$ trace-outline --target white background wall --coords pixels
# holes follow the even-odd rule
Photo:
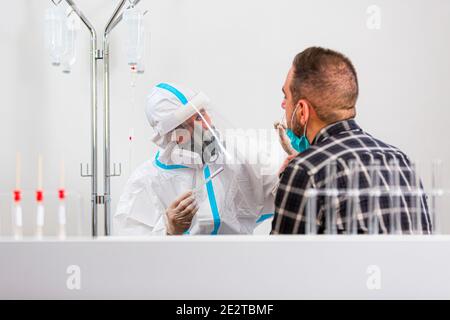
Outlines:
[[[236,127],[251,128],[270,128],[274,120],[280,118],[281,87],[294,55],[308,46],[319,45],[342,51],[352,59],[359,74],[360,92],[357,120],[366,131],[402,149],[416,159],[423,161],[438,158],[450,161],[447,127],[450,116],[448,97],[450,74],[450,2],[446,0],[370,0],[320,0],[316,1],[286,0],[269,1],[255,0],[142,0],[141,7],[148,10],[147,26],[150,31],[145,74],[139,78],[136,93],[137,108],[132,113],[130,106],[130,78],[123,48],[124,28],[120,25],[111,36],[111,81],[112,161],[123,163],[123,177],[113,179],[113,208],[131,168],[153,156],[154,149],[149,140],[151,133],[143,112],[145,97],[151,87],[159,81],[174,81],[188,84],[207,93],[221,112],[231,119]],[[58,188],[60,159],[64,157],[66,166],[66,189],[83,195],[86,217],[89,209],[90,182],[79,177],[79,163],[90,161],[89,78],[89,33],[82,28],[78,50],[78,60],[71,75],[65,75],[51,65],[44,47],[43,36],[44,10],[51,5],[51,0],[16,0],[7,2],[0,21],[0,144],[1,148],[0,193],[9,193],[14,187],[15,153],[21,151],[23,163],[22,189],[34,190],[36,186],[38,152],[44,155],[44,187],[49,193]],[[102,0],[76,0],[100,34],[118,1]],[[381,10],[381,30],[370,30],[367,26],[367,7],[376,4]],[[128,131],[130,127],[135,127],[136,140],[131,165],[129,161]],[[2,197],[0,217],[8,216],[9,200]],[[31,203],[25,214],[25,220],[31,227],[33,214]],[[99,98],[99,124],[101,124],[102,102]],[[99,127],[99,152],[101,148],[101,127]]]

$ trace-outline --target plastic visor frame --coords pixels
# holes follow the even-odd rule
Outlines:
[[[200,92],[190,100],[185,102],[183,107],[180,108],[170,116],[159,122],[158,126],[156,128],[160,135],[164,135],[168,133],[176,128],[192,116],[198,113],[198,114],[202,116],[203,120],[205,120],[201,114],[200,109],[206,109],[209,105],[209,99],[204,93]]]

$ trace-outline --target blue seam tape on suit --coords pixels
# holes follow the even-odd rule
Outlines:
[[[214,228],[211,234],[216,235],[220,226],[220,216],[218,210],[213,186],[211,181],[209,181],[206,186],[211,209],[213,215],[214,221]],[[159,83],[156,87],[164,89],[174,94],[180,101],[185,106],[188,102],[187,98],[178,90],[172,86],[168,84],[164,83]],[[163,163],[159,161],[159,150],[155,158],[155,164],[159,167],[168,170],[189,168],[182,165],[168,165]],[[209,166],[206,166],[204,170],[205,179],[209,178],[210,174]],[[189,229],[183,233],[185,234],[189,234]]]
[[[214,228],[212,232],[210,233],[215,236],[218,232],[221,223],[215,196],[214,191],[212,180],[206,184],[207,189],[208,197],[210,205],[214,220]],[[210,175],[210,171],[209,166],[205,166],[204,171],[205,180],[206,179],[208,179]]]
[[[160,152],[158,151],[155,157],[155,164],[159,167],[166,170],[180,169],[184,169],[188,168],[187,166],[179,165],[168,165],[163,163],[159,161],[159,156]]]
[[[269,219],[274,216],[274,213],[269,213],[267,214],[263,214],[257,219],[256,223],[260,223],[264,221]]]
[[[186,105],[188,102],[187,98],[184,95],[184,94],[174,87],[166,83],[161,83],[156,86],[156,87],[164,89],[174,94],[180,101],[183,105]]]

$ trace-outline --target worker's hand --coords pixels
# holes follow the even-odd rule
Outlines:
[[[166,211],[167,221],[166,230],[167,228],[167,234],[172,235],[180,235],[191,227],[192,220],[194,216],[198,210],[198,205],[196,201],[192,191],[190,191],[183,194],[172,203]]]
[[[289,164],[291,160],[295,158],[298,155],[296,154],[291,154],[293,155],[289,155],[284,161],[278,172],[278,175],[280,175],[286,168]]]
[[[274,128],[278,131],[279,141],[282,147],[289,156],[294,155],[294,156],[298,154],[298,152],[292,148],[289,137],[287,136],[286,131],[286,126],[280,122],[275,122],[274,124]]]

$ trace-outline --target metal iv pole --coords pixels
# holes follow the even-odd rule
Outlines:
[[[104,61],[104,203],[105,225],[105,233],[108,237],[111,233],[111,211],[110,204],[111,200],[110,195],[110,177],[121,175],[121,166],[119,163],[119,173],[116,172],[116,164],[113,165],[113,173],[110,172],[110,85],[109,58],[110,58],[109,43],[109,34],[122,19],[122,13],[119,15],[125,4],[126,0],[121,0],[106,26],[103,37]],[[134,6],[138,4],[141,0],[136,0],[131,4]]]
[[[116,166],[114,163],[112,174],[110,170],[110,98],[109,75],[109,48],[108,35],[122,19],[122,15],[121,11],[124,7],[127,0],[121,0],[106,26],[103,37],[103,50],[97,50],[97,35],[95,29],[83,13],[76,5],[73,0],[65,0],[68,5],[72,8],[72,12],[75,12],[89,31],[91,35],[91,50],[90,54],[91,72],[91,170],[89,173],[89,164],[84,172],[82,163],[80,169],[81,176],[91,178],[91,203],[92,225],[92,237],[98,236],[98,206],[104,203],[105,225],[105,234],[110,236],[111,232],[110,191],[110,177],[121,175],[121,166],[119,163],[119,169],[116,173]],[[97,80],[97,64],[98,60],[104,60],[104,66],[103,73],[104,79],[104,180],[104,194],[98,195],[97,149],[97,107],[98,103]],[[141,0],[129,1],[131,6],[137,5]],[[55,2],[55,0],[51,0],[55,6],[60,4],[62,0]]]
[[[83,167],[81,163],[80,168],[81,177],[91,177],[91,203],[92,225],[92,236],[96,237],[98,232],[97,226],[98,212],[98,196],[97,165],[97,105],[98,101],[97,90],[97,61],[98,57],[97,46],[97,35],[93,26],[72,0],[66,0],[67,3],[78,16],[88,29],[91,35],[91,43],[90,62],[91,66],[90,70],[91,80],[91,171],[89,174],[89,166],[87,164],[86,173],[83,173]]]

